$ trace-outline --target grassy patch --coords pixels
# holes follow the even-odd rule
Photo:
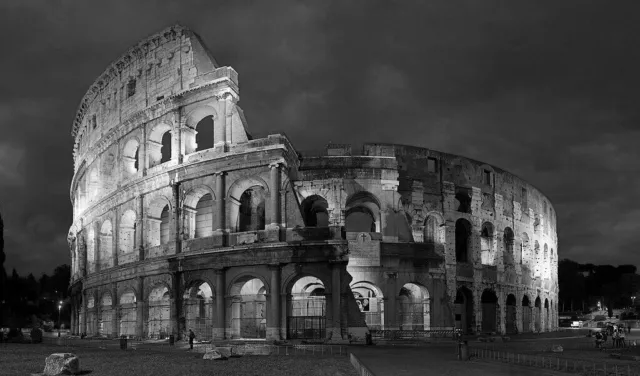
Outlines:
[[[203,354],[174,349],[170,351],[144,350],[127,350],[73,347],[69,348],[43,344],[28,345],[24,344],[0,344],[0,368],[3,375],[26,375],[43,371],[46,356],[58,352],[70,352],[79,356],[81,371],[89,375],[133,375],[138,376],[147,375],[170,376],[223,375],[263,376],[274,375],[341,376],[356,376],[347,356],[311,356],[303,355],[281,356],[248,356],[221,361],[202,360]]]

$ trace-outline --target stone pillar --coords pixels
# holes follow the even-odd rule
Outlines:
[[[384,317],[385,321],[384,325],[386,330],[398,330],[397,315],[397,297],[398,293],[397,288],[397,272],[387,272],[386,274],[388,287],[386,296],[383,301],[384,301]]]
[[[138,247],[139,255],[137,259],[141,261],[144,260],[144,250],[145,228],[144,224],[146,215],[144,209],[144,194],[141,193],[137,198],[138,208],[138,213],[136,227],[136,243]]]
[[[86,333],[86,316],[87,310],[86,306],[87,300],[87,294],[86,290],[83,290],[82,294],[81,309],[81,322],[80,333]]]
[[[280,218],[280,164],[279,163],[270,164],[270,180],[269,184],[270,186],[270,195],[269,199],[270,203],[269,208],[270,212],[270,224],[273,229],[278,229],[281,221]]]
[[[340,305],[341,297],[341,271],[342,263],[338,262],[333,262],[331,265],[332,269],[331,288],[331,322],[332,340],[334,341],[342,339],[341,330],[341,309]]]
[[[137,300],[136,309],[136,335],[141,338],[145,337],[144,329],[145,319],[145,313],[144,306],[145,308],[144,291],[144,277],[137,277],[137,287],[139,296]]]
[[[150,140],[146,141],[149,139],[146,130],[147,130],[146,123],[143,123],[142,132],[143,138],[139,144],[138,155],[138,169],[142,171],[142,176],[146,176],[149,166],[148,149],[147,145]]]
[[[226,326],[225,319],[225,269],[215,269],[216,278],[215,291],[216,300],[215,304],[216,312],[213,330],[213,340],[223,340],[225,337],[225,330]]]
[[[119,312],[118,303],[119,301],[117,293],[117,284],[113,282],[112,287],[112,324],[112,337],[116,338],[119,333],[118,320]]]
[[[227,112],[227,101],[226,97],[219,101],[220,107],[220,114],[218,117],[217,122],[214,118],[214,145],[224,144],[227,138],[226,134],[227,124],[227,118],[226,114]]]
[[[180,230],[181,212],[180,203],[179,184],[176,180],[172,186],[173,200],[172,204],[174,208],[174,223],[175,245],[175,250],[176,254],[181,253],[181,237]]]
[[[100,243],[101,239],[100,234],[100,228],[99,224],[96,220],[92,225],[93,226],[94,240],[94,255],[95,267],[95,271],[98,272],[101,270],[101,264]]]
[[[267,327],[266,340],[279,340],[280,339],[281,321],[280,323],[281,318],[280,311],[281,300],[280,287],[281,269],[280,265],[270,265],[269,268],[271,273],[270,277],[270,292],[269,290],[270,304],[267,319]]]
[[[119,216],[119,212],[116,208],[113,218],[112,237],[112,249],[113,265],[114,267],[118,266],[118,261],[119,239],[119,226],[120,220]]]
[[[76,299],[72,297],[71,300],[71,310],[70,308],[71,316],[70,324],[71,326],[71,334],[73,335],[77,335],[76,324],[76,317],[77,303]]]
[[[172,274],[172,293],[171,295],[173,298],[170,309],[171,334],[175,336],[176,340],[180,338],[179,327],[179,320],[181,313],[180,285],[181,272],[177,271]]]
[[[225,185],[225,172],[218,172],[215,174],[216,178],[216,211],[214,227],[216,235],[222,236],[222,246],[225,246],[226,244],[224,237],[225,231],[227,227],[226,222],[226,212]]]

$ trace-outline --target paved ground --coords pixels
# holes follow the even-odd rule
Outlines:
[[[430,375],[467,376],[472,375],[476,376],[507,375],[539,376],[550,375],[558,376],[567,374],[536,368],[530,368],[501,363],[478,361],[461,361],[457,360],[455,344],[439,344],[433,345],[416,347],[390,346],[353,347],[350,349],[360,360],[366,366],[377,376],[418,376]]]

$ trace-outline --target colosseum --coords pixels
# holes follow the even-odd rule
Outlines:
[[[548,198],[526,181],[497,167],[467,158],[419,147],[388,144],[365,144],[359,151],[346,144],[328,144],[322,153],[298,152],[284,133],[253,138],[239,102],[238,74],[233,68],[219,65],[197,34],[178,24],[142,40],[109,65],[83,96],[72,125],[74,173],[70,191],[74,217],[68,236],[72,266],[71,295],[72,333],[111,337],[180,338],[191,328],[199,339],[222,340],[238,339],[339,341],[363,341],[367,333],[434,333],[459,328],[466,333],[509,333],[557,330],[557,303],[558,299],[556,215]]]

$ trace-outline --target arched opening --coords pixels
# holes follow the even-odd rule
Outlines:
[[[304,218],[305,226],[308,227],[328,227],[329,225],[328,204],[326,200],[320,196],[316,195],[312,195],[304,199],[301,204]]]
[[[469,289],[465,287],[460,287],[456,293],[456,298],[454,302],[455,308],[455,327],[461,330],[465,334],[471,334],[473,331],[473,295]]]
[[[522,332],[527,333],[527,332],[531,332],[531,308],[529,299],[527,295],[524,295],[522,301]]]
[[[365,322],[370,330],[380,330],[384,329],[384,313],[383,296],[381,290],[376,286],[368,282],[356,282],[351,285],[351,289],[360,310],[365,315]]]
[[[264,188],[256,185],[245,190],[240,197],[240,203],[238,221],[238,232],[265,230],[265,214],[266,192]]]
[[[292,286],[288,297],[287,308],[287,339],[321,339],[326,337],[326,308],[325,287],[321,280],[315,277],[309,276],[305,276],[298,279]]]
[[[121,295],[119,303],[119,331],[118,335],[133,336],[136,334],[137,311],[136,304],[136,297],[134,291],[126,291]]]
[[[516,313],[516,297],[512,294],[508,294],[506,301],[506,332],[509,334],[513,334],[517,333],[517,329],[516,320],[517,322]]]
[[[90,226],[87,232],[87,272],[92,273],[96,271],[96,251],[95,232],[93,226]]]
[[[160,245],[168,244],[170,240],[170,229],[171,225],[170,220],[170,210],[168,205],[165,206],[162,211],[160,219]]]
[[[163,163],[170,161],[172,157],[172,129],[170,125],[164,123],[160,123],[155,126],[149,134],[147,144],[147,152],[149,167],[154,167]]]
[[[347,198],[345,209],[345,232],[380,232],[380,204],[376,197],[369,193],[362,191],[354,194]]]
[[[124,169],[126,173],[130,174],[134,174],[138,172],[139,168],[139,142],[135,139],[130,139],[125,145],[123,152],[123,157]]]
[[[171,223],[170,218],[170,208],[167,199],[161,196],[154,199],[149,206],[147,218],[147,240],[149,247],[156,247],[169,242],[170,226]]]
[[[214,116],[210,115],[205,117],[197,123],[196,128],[196,151],[198,151],[213,148],[214,144],[214,124],[213,117]]]
[[[107,293],[102,296],[100,303],[100,316],[98,320],[99,324],[98,333],[99,335],[108,337],[112,336],[113,332],[113,319],[112,298],[110,294]]]
[[[513,248],[514,240],[514,234],[510,227],[506,227],[504,231],[503,240],[504,247],[503,258],[503,262],[505,266],[511,266],[515,265],[516,261],[516,256],[514,252],[514,246]]]
[[[111,221],[105,220],[102,225],[100,231],[99,256],[100,264],[100,268],[103,269],[113,267],[114,260],[113,257],[113,233]]]
[[[147,325],[148,329],[147,334],[148,338],[157,339],[161,339],[168,338],[170,331],[170,308],[171,302],[169,289],[163,285],[158,285],[153,288],[150,293],[148,299],[148,318]]]
[[[211,340],[213,331],[213,295],[211,286],[207,282],[198,281],[191,284],[185,291],[183,297],[183,312],[185,320],[185,331],[192,330],[199,340]]]
[[[160,164],[165,163],[171,160],[172,152],[172,139],[171,132],[168,131],[163,134],[162,138],[161,157]]]
[[[96,308],[94,296],[90,295],[87,300],[86,323],[86,335],[92,336],[96,334],[96,319],[97,321],[96,312]]]
[[[196,206],[195,223],[195,238],[200,238],[212,236],[213,232],[213,202],[211,194],[207,193],[201,197]]]
[[[481,263],[484,265],[496,265],[496,255],[494,247],[494,229],[493,225],[489,221],[482,224],[480,237],[481,243]]]
[[[535,301],[535,306],[533,312],[534,316],[535,330],[537,332],[541,332],[542,330],[541,319],[542,313],[541,308],[542,310],[540,297],[537,297]]]
[[[544,324],[545,330],[545,331],[549,331],[550,329],[550,320],[549,303],[548,299],[545,299],[544,304],[544,320],[545,326]]]
[[[455,198],[458,202],[457,209],[455,209],[459,212],[466,213],[471,213],[471,204],[472,200],[471,197],[470,190],[466,188],[457,188],[456,191]]]
[[[136,213],[131,210],[127,210],[121,217],[119,239],[119,249],[118,260],[120,264],[136,261],[134,251],[136,247],[135,241],[136,237]]]
[[[431,215],[425,219],[424,226],[424,242],[428,244],[434,244],[439,241],[438,232],[439,227],[437,218]]]
[[[481,295],[482,313],[482,331],[486,333],[497,332],[497,297],[495,293],[489,289],[485,289]]]
[[[430,330],[430,303],[428,290],[423,286],[413,283],[406,283],[400,290],[398,302],[398,323],[401,330]]]
[[[455,226],[455,240],[456,258],[457,262],[462,262],[466,263],[471,261],[469,257],[470,242],[471,238],[471,224],[465,219],[457,219]]]
[[[264,283],[258,278],[248,276],[237,281],[231,287],[232,302],[231,309],[231,320],[232,338],[266,338],[267,311],[266,302],[266,291]]]

